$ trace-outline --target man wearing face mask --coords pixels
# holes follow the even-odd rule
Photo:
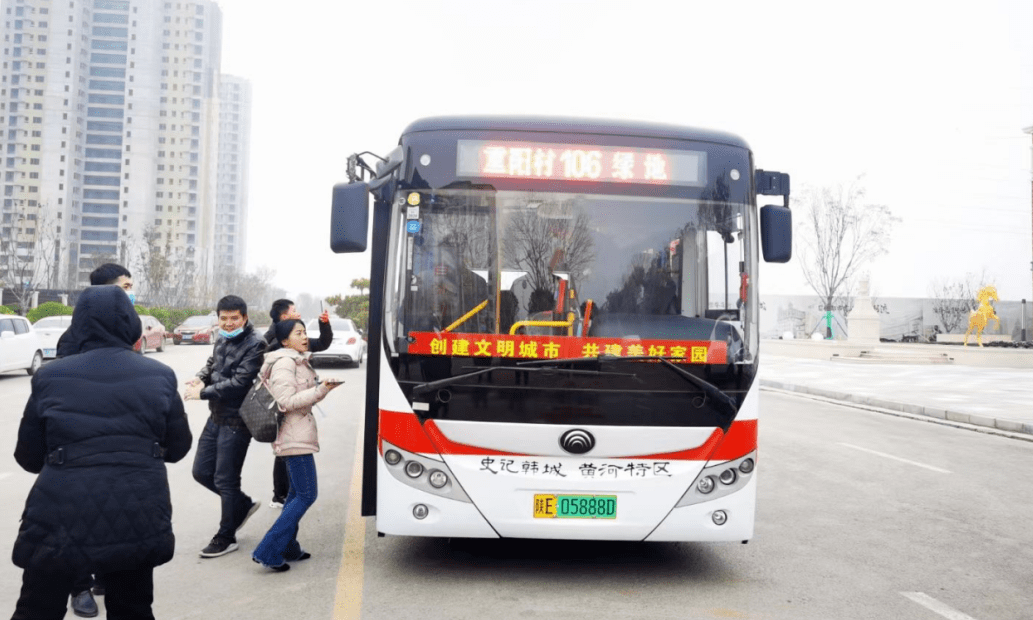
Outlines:
[[[131,304],[135,305],[136,301],[133,289],[133,281],[131,273],[123,266],[112,263],[105,263],[90,273],[90,286],[114,285],[123,289],[129,297]],[[77,352],[78,348],[71,340],[72,336],[71,330],[66,330],[59,339],[57,345],[57,354],[58,358]]]
[[[200,554],[202,558],[220,557],[237,549],[236,533],[258,508],[258,503],[241,491],[241,472],[250,442],[251,436],[239,414],[240,407],[262,364],[265,342],[255,331],[247,316],[247,306],[243,298],[229,294],[218,301],[217,308],[220,338],[214,346],[213,354],[195,378],[187,383],[184,400],[209,400],[210,416],[197,443],[193,468],[194,479],[221,498],[221,518],[218,532]]]

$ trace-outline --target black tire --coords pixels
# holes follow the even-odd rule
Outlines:
[[[158,353],[159,352],[165,352],[166,338],[163,336],[157,348]]]
[[[43,364],[43,357],[41,351],[36,351],[35,353],[30,367],[26,369],[27,374],[31,376],[35,374]]]

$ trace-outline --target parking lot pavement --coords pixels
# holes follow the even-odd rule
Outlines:
[[[778,354],[766,352],[761,359],[759,373],[762,387],[778,389],[828,398],[846,403],[879,408],[1016,433],[1033,436],[1033,366],[1023,367],[1026,359],[1010,355],[1001,366],[991,366],[996,352],[991,350],[961,352],[974,363],[930,363],[905,353],[898,354],[898,361],[894,361],[892,348],[885,348],[890,353],[877,363],[864,363],[845,355],[836,355],[834,346],[820,351],[823,342],[801,346],[771,346]],[[1033,352],[1024,353],[1033,361]]]

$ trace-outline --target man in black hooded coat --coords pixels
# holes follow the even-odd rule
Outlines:
[[[19,428],[15,459],[26,471],[39,474],[28,497],[13,552],[13,563],[24,569],[22,591],[12,620],[64,618],[70,586],[78,575],[91,572],[105,575],[108,618],[152,619],[153,568],[172,559],[175,542],[171,524],[171,500],[165,463],[177,462],[189,452],[192,439],[173,371],[166,365],[134,353],[133,346],[142,333],[141,322],[126,293],[116,286],[98,286],[85,289],[77,301],[71,325],[75,353],[44,366],[32,378],[30,395]]]

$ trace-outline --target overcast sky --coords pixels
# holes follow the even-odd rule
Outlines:
[[[218,0],[224,14],[223,71],[251,79],[254,91],[247,270],[266,265],[276,270],[274,282],[292,294],[357,294],[347,287],[353,278],[369,276],[369,255],[334,255],[327,245],[331,187],[345,180],[345,157],[366,150],[386,155],[411,120],[442,114],[552,114],[653,121],[717,129],[739,134],[752,146],[757,167],[790,173],[797,197],[804,187],[847,183],[862,174],[870,202],[885,204],[901,219],[888,254],[871,265],[873,293],[883,296],[928,296],[932,280],[985,271],[1005,300],[1031,299],[1031,137],[1022,130],[1033,125],[1033,4],[1027,0],[973,2],[863,2],[850,9],[832,2],[545,1],[446,1],[313,2],[288,5],[270,0]],[[763,264],[759,280],[763,294],[808,293],[798,264]]]

